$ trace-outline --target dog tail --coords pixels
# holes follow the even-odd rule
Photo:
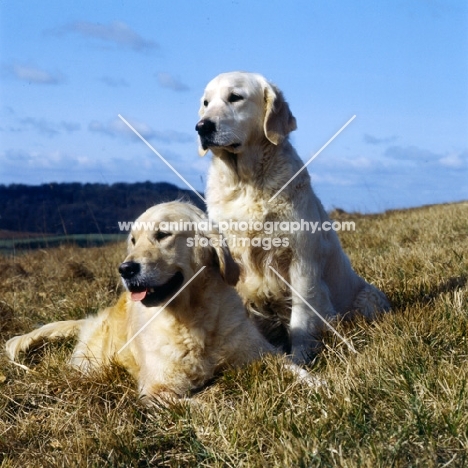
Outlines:
[[[43,326],[27,334],[14,337],[6,342],[6,352],[9,358],[14,361],[16,360],[20,352],[26,351],[35,343],[42,340],[69,337],[77,335],[85,321],[85,319],[80,320],[74,320],[54,322]]]

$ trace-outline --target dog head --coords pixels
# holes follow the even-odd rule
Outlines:
[[[170,299],[198,272],[204,267],[217,269],[227,284],[235,285],[239,277],[239,268],[230,255],[228,248],[224,246],[219,233],[212,229],[203,229],[210,226],[203,212],[189,203],[171,202],[154,206],[141,215],[133,224],[133,228],[128,239],[128,254],[119,269],[124,284],[134,301],[139,301],[147,307],[157,306]]]
[[[296,129],[296,121],[289,108],[281,92],[261,75],[242,72],[231,72],[219,75],[208,84],[203,95],[199,112],[201,118],[196,126],[200,143],[199,153],[202,157],[209,150],[223,149],[233,153],[240,153],[245,145],[260,137],[265,137],[274,145],[280,144],[290,132]]]

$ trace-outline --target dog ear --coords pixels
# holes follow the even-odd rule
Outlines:
[[[217,260],[222,278],[228,285],[235,286],[239,280],[240,274],[240,267],[234,260],[227,246],[224,246],[222,241],[223,239],[221,234],[217,233],[209,233],[204,235],[209,240],[212,247],[216,254]]]
[[[265,110],[264,127],[264,131],[265,135],[270,142],[276,145],[280,144],[288,134],[297,128],[296,120],[291,111],[280,90],[273,85],[267,83],[264,89]]]

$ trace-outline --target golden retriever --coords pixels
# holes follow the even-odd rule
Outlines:
[[[355,310],[372,319],[377,312],[389,310],[390,306],[385,295],[354,272],[348,258],[342,249],[336,231],[317,228],[314,234],[304,227],[311,222],[320,227],[330,220],[320,201],[313,192],[307,170],[303,170],[278,194],[287,182],[303,167],[303,163],[289,141],[288,134],[296,128],[296,121],[279,89],[258,74],[238,72],[220,74],[208,84],[201,100],[200,119],[196,126],[200,143],[199,153],[203,156],[209,149],[214,154],[209,171],[206,192],[209,217],[216,222],[227,238],[234,258],[244,268],[237,288],[249,310],[254,315],[266,338],[290,352],[295,363],[307,362],[318,349],[323,323],[317,312],[325,321]],[[256,227],[275,222],[276,244],[266,249],[270,243],[260,242],[272,235]],[[283,221],[303,223],[304,228],[293,232],[282,225]]]
[[[154,398],[172,400],[204,385],[220,370],[229,366],[240,366],[258,358],[264,353],[275,351],[250,320],[240,297],[233,286],[238,281],[239,269],[216,231],[207,229],[206,217],[202,211],[187,203],[171,202],[154,206],[141,215],[134,224],[128,242],[128,255],[119,268],[126,290],[116,304],[86,319],[51,323],[25,335],[12,338],[6,344],[7,353],[12,360],[38,340],[79,334],[78,341],[70,360],[72,365],[85,371],[97,369],[114,361],[122,365],[137,381],[141,395],[150,401]]]

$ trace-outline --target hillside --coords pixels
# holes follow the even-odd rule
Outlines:
[[[242,369],[228,371],[192,398],[195,403],[148,409],[139,402],[134,381],[121,369],[113,366],[100,375],[85,376],[66,367],[73,343],[69,341],[44,345],[21,359],[21,366],[10,363],[0,354],[0,467],[83,466],[150,466],[271,467],[302,466],[325,467],[457,467],[468,466],[468,202],[395,211],[371,216],[334,213],[356,222],[356,231],[340,233],[341,241],[357,272],[386,292],[393,305],[393,311],[375,322],[337,323],[336,328],[356,347],[356,355],[333,334],[324,336],[325,347],[308,369],[325,383],[314,389],[292,379],[277,360],[271,357]],[[10,337],[51,321],[84,317],[115,301],[121,289],[117,268],[124,255],[125,246],[121,243],[83,250],[72,246],[32,251],[16,257],[0,257],[0,347]]]
[[[201,208],[204,208],[203,201],[190,190],[181,189],[172,184],[144,182],[131,184],[119,183],[108,185],[104,184],[56,183],[37,186],[18,185],[0,186],[0,238],[18,238],[18,232],[32,236],[37,235],[109,234],[119,234],[118,221],[132,221],[146,209],[154,204],[179,199],[189,200]],[[6,231],[12,231],[10,235]]]

